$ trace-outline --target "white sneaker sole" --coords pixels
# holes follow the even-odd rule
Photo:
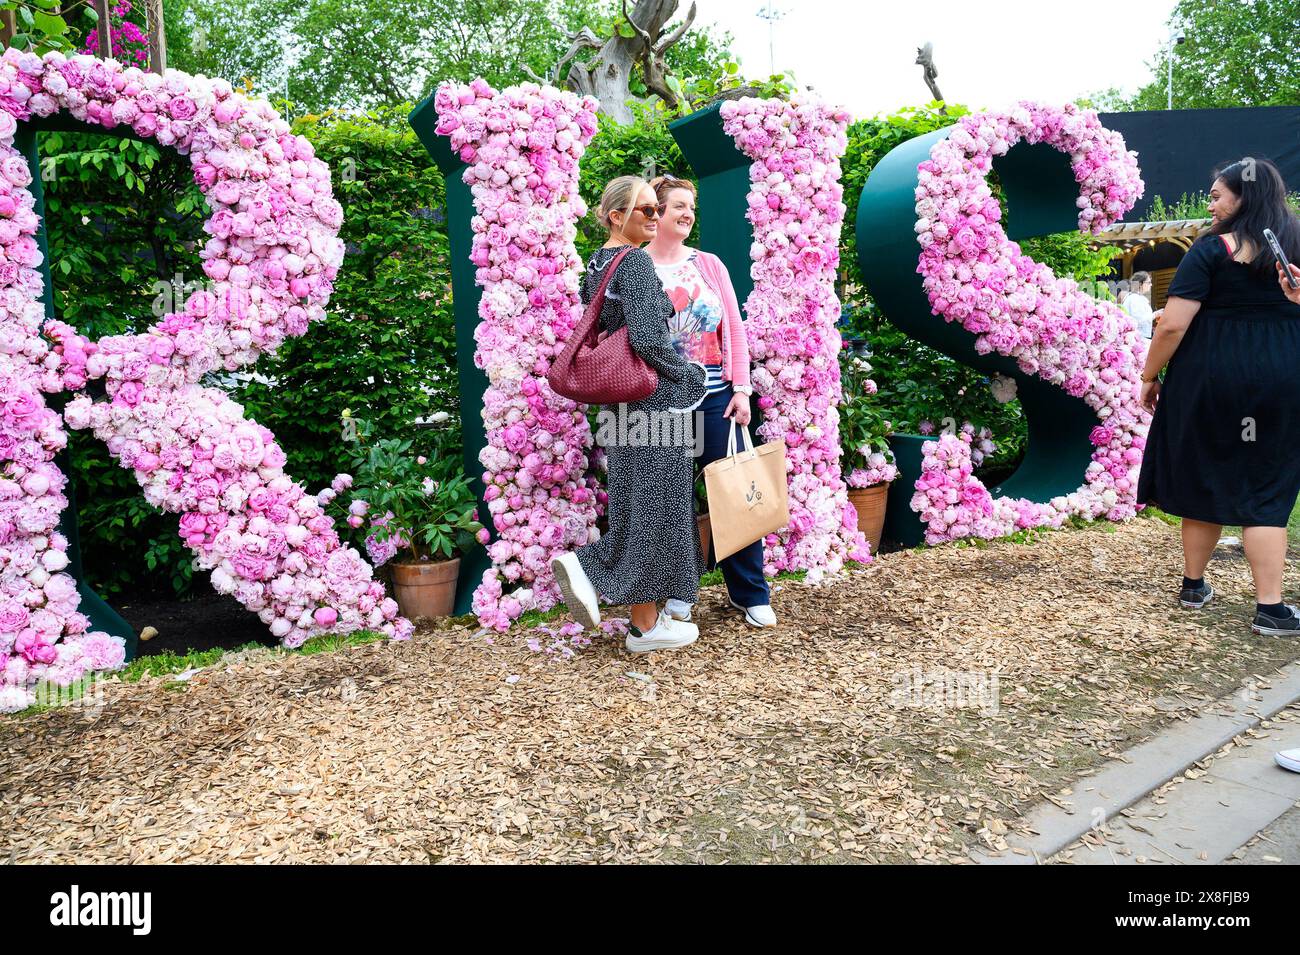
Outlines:
[[[1251,627],[1252,632],[1258,635],[1267,636],[1278,638],[1292,638],[1300,636],[1300,630],[1292,629],[1281,629],[1261,626],[1252,622]]]
[[[698,639],[698,634],[687,637],[665,637],[650,639],[638,639],[632,636],[628,637],[625,642],[626,649],[633,654],[647,653],[659,650],[677,649],[689,646]]]
[[[557,583],[563,596],[567,607],[578,622],[588,629],[594,629],[599,626],[601,619],[598,607],[589,607],[577,597],[568,569],[560,558],[554,558],[550,564]]]
[[[1278,765],[1283,768],[1293,772],[1300,773],[1300,759],[1294,759],[1287,756],[1281,752],[1275,753],[1275,760]]]
[[[750,615],[748,609],[737,604],[729,599],[729,602],[732,607],[743,612],[747,623],[751,626],[757,628],[769,628],[775,626],[775,622],[771,624],[759,622]]]

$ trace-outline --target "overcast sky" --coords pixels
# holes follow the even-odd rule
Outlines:
[[[799,85],[811,85],[819,96],[850,108],[856,119],[927,101],[930,96],[915,61],[916,47],[933,42],[938,86],[946,99],[976,108],[998,108],[1026,98],[1062,103],[1116,85],[1129,94],[1151,79],[1147,63],[1167,37],[1165,23],[1176,0],[1090,0],[1086,3],[1062,3],[1057,0],[904,0],[853,2],[829,0],[787,0],[773,4],[780,17],[773,31],[776,69],[793,71]],[[735,36],[733,47],[749,76],[766,75],[769,61],[769,24],[757,14],[768,5],[762,0],[697,0],[699,23],[717,22]],[[689,8],[689,0],[681,0],[679,13]]]

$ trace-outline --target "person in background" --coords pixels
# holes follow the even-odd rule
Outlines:
[[[635,653],[683,647],[698,639],[698,626],[674,619],[658,608],[659,601],[694,602],[704,561],[694,515],[694,462],[689,440],[674,445],[631,438],[606,444],[608,530],[599,540],[553,558],[551,566],[568,608],[579,622],[592,629],[600,623],[598,593],[611,603],[631,607],[626,649]],[[584,305],[594,298],[605,271],[621,250],[630,249],[611,275],[599,321],[602,331],[611,332],[626,326],[630,348],[658,374],[658,388],[646,398],[619,407],[629,421],[693,412],[705,398],[705,369],[681,356],[669,338],[669,321],[676,311],[657,278],[651,258],[638,246],[654,237],[663,212],[651,187],[638,176],[622,176],[606,185],[599,208],[600,223],[609,231],[609,240],[589,259],[580,292]],[[684,436],[690,428],[675,429]]]
[[[691,181],[664,176],[651,180],[661,207],[665,209],[663,219],[646,249],[676,312],[670,321],[675,346],[685,359],[702,362],[707,372],[707,394],[701,410],[703,449],[696,465],[701,468],[726,455],[732,424],[744,427],[751,421],[750,358],[744,323],[727,268],[717,256],[685,245],[696,219],[696,188]],[[767,628],[776,624],[764,571],[763,543],[761,539],[719,562],[732,606],[741,611],[751,626]],[[665,612],[680,620],[690,620],[691,606],[687,602],[669,601]]]
[[[1121,308],[1132,318],[1138,330],[1145,338],[1151,339],[1153,331],[1153,312],[1150,298],[1152,287],[1152,275],[1145,271],[1138,271],[1133,273],[1129,281],[1129,290],[1121,298]]]
[[[1300,258],[1300,221],[1287,204],[1285,184],[1275,165],[1265,160],[1245,159],[1228,165],[1213,177],[1210,194],[1211,230],[1195,242],[1178,267],[1142,373],[1141,404],[1154,412],[1143,456],[1136,498],[1182,518],[1184,573],[1179,599],[1182,607],[1203,608],[1215,594],[1203,575],[1224,524],[1239,525],[1255,584],[1257,605],[1251,628],[1257,635],[1292,636],[1300,632],[1300,612],[1282,601],[1282,579],[1288,540],[1287,525],[1300,491],[1300,404],[1296,391],[1296,370],[1300,365],[1300,302],[1283,290],[1263,229],[1272,229],[1290,260]],[[1169,365],[1163,384],[1158,374]]]

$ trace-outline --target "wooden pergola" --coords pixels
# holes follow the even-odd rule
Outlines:
[[[1142,252],[1166,243],[1175,246],[1185,253],[1208,228],[1213,220],[1206,218],[1202,219],[1115,223],[1094,236],[1091,243],[1094,248],[1112,247],[1118,250],[1115,257],[1121,260],[1121,279],[1129,279],[1134,271],[1134,260]],[[1177,268],[1152,268],[1152,304],[1158,308],[1163,305],[1168,287]]]
[[[1116,246],[1124,249],[1124,255],[1129,257],[1142,247],[1154,246],[1158,242],[1172,242],[1187,250],[1191,245],[1211,224],[1211,218],[1197,219],[1116,223],[1104,229],[1093,238],[1093,246],[1097,248],[1104,246]]]
[[[163,0],[140,0],[140,5],[145,14],[145,30],[149,43],[148,70],[162,74],[166,69],[166,60]],[[110,25],[110,0],[89,0],[97,14],[98,49],[96,55],[100,58],[109,58],[111,54]],[[0,47],[7,47],[9,41],[17,31],[16,10],[0,11]],[[50,12],[58,15],[61,11],[61,6],[56,6]]]

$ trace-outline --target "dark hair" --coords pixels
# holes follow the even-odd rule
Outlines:
[[[1247,157],[1230,163],[1215,172],[1214,181],[1220,181],[1241,200],[1238,210],[1231,218],[1219,222],[1210,229],[1213,234],[1236,233],[1239,243],[1243,238],[1254,245],[1256,255],[1249,265],[1255,273],[1272,276],[1275,272],[1275,259],[1262,233],[1267,228],[1274,233],[1290,261],[1300,261],[1300,220],[1287,204],[1287,190],[1279,170],[1270,160]]]

